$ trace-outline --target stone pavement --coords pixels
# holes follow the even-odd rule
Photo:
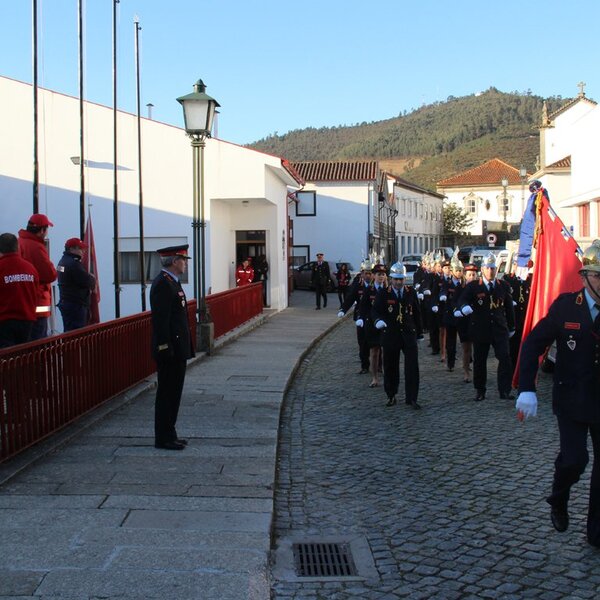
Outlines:
[[[189,439],[189,447],[180,453],[153,448],[153,389],[130,401],[110,401],[114,410],[0,485],[0,598],[96,598],[241,599],[264,600],[270,597],[268,572],[277,436],[281,403],[290,378],[301,357],[314,340],[338,322],[333,294],[328,310],[314,311],[314,294],[295,291],[291,307],[188,369],[178,428],[179,435]],[[10,465],[0,465],[0,481],[6,478]],[[22,456],[12,464],[22,464]]]
[[[488,387],[488,399],[475,404],[472,384],[463,384],[460,370],[448,374],[437,356],[432,357],[424,341],[420,346],[422,411],[414,411],[403,403],[387,409],[382,388],[368,389],[369,375],[358,375],[354,325],[348,320],[326,337],[305,359],[284,402],[280,432],[274,544],[273,587],[276,600],[340,599],[452,598],[600,598],[600,551],[585,543],[585,524],[590,468],[574,488],[570,507],[571,527],[561,535],[551,527],[545,496],[550,488],[558,437],[550,403],[550,375],[540,376],[539,416],[520,425],[514,417],[514,401],[501,401],[495,391],[495,376]],[[317,542],[324,539],[337,541],[364,540],[362,555],[354,558],[364,579],[307,581],[298,580],[290,563],[291,542]],[[495,367],[490,359],[487,377]]]

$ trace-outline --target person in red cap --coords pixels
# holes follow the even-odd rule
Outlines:
[[[245,258],[242,263],[236,270],[236,286],[239,287],[243,286],[248,285],[253,282],[254,278],[254,270],[250,264],[251,258]]]
[[[60,296],[59,307],[63,322],[63,328],[65,332],[71,331],[83,327],[87,324],[91,291],[95,288],[96,280],[94,276],[87,271],[81,262],[83,251],[87,246],[80,238],[69,238],[65,244],[65,250],[58,266],[58,284]]]
[[[33,324],[36,320],[37,295],[39,282],[37,272],[32,264],[18,255],[18,238],[10,233],[3,233],[0,237],[0,348],[2,348],[29,341]]]
[[[38,287],[38,294],[36,308],[36,317],[31,334],[31,340],[46,338],[48,334],[48,318],[51,313],[52,300],[51,285],[57,278],[57,272],[49,257],[45,242],[48,230],[53,224],[45,214],[35,213],[29,218],[26,229],[22,229],[18,232],[19,238],[19,250],[22,257],[34,266],[39,276]]]
[[[150,300],[152,319],[152,334],[151,347],[153,356],[157,363],[157,386],[155,404],[155,448],[171,450],[183,450],[187,444],[187,440],[179,438],[176,431],[176,425],[186,371],[187,360],[194,355],[188,320],[187,303],[179,278],[186,272],[188,256],[188,245],[163,248],[158,250],[163,268],[153,281],[150,292]]]

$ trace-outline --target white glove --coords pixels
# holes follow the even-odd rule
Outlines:
[[[382,320],[378,320],[375,325],[375,327],[379,330],[381,330],[387,327],[387,326],[386,322]]]
[[[357,327],[362,327],[364,326],[364,322],[363,319],[357,319],[355,323]]]
[[[446,302],[447,300],[447,296],[445,295],[441,295],[439,298],[440,302]]]
[[[508,334],[508,337],[511,338],[515,335],[515,330],[510,330]]]
[[[430,296],[431,294],[431,290],[427,289],[425,290],[424,290],[423,294],[426,296]]]
[[[432,310],[433,313],[437,313],[438,311],[438,306],[432,306],[431,310]]]
[[[424,295],[422,293],[418,293],[417,296],[418,300],[423,301],[424,299]]]
[[[415,283],[414,289],[418,291],[420,289],[421,285],[422,284],[418,283],[416,285]]]
[[[517,306],[518,305],[516,301],[513,300],[513,306]]]
[[[337,313],[337,317],[340,318],[342,318],[345,314],[346,313],[342,310],[341,310]]]
[[[460,318],[464,316],[462,312],[460,310],[456,310],[453,312],[453,316],[456,318]]]
[[[522,414],[523,418],[525,419],[531,416],[532,417],[537,415],[537,398],[535,392],[527,391],[529,392],[521,392],[518,397],[516,401],[515,407],[518,412]]]
[[[473,308],[471,307],[472,306],[466,305],[461,309],[462,314],[465,316],[471,315],[473,312]]]

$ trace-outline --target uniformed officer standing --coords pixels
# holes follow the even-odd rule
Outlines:
[[[440,353],[440,335],[439,320],[437,314],[439,309],[437,305],[436,295],[439,285],[440,277],[436,270],[439,265],[439,261],[429,264],[429,271],[426,273],[422,282],[420,291],[423,295],[423,311],[427,314],[427,318],[431,351],[432,356]]]
[[[525,318],[527,310],[529,299],[531,279],[529,277],[524,280],[516,275],[516,271],[517,265],[515,256],[510,274],[506,274],[503,278],[510,286],[515,314],[515,335],[510,338],[509,342],[509,346],[512,366],[515,367],[517,363],[519,351],[521,344]]]
[[[323,308],[327,308],[327,293],[328,287],[332,281],[328,262],[323,260],[325,254],[321,253],[316,253],[317,260],[313,265],[311,269],[311,281],[316,293],[316,310],[320,310],[321,306],[321,297],[323,300]]]
[[[338,313],[338,317],[343,317],[350,308],[354,305],[353,319],[356,323],[359,317],[359,307],[364,293],[368,291],[372,278],[372,264],[368,261],[364,261],[361,265],[361,273],[353,281],[347,294],[341,309]],[[356,327],[359,350],[359,358],[361,366],[360,370],[358,374],[365,374],[369,372],[370,363],[369,354],[369,348],[367,344],[365,331],[365,327]]]
[[[445,330],[445,338],[447,365],[448,371],[453,371],[456,359],[456,349],[458,326],[458,319],[453,315],[457,308],[457,301],[464,287],[463,272],[463,266],[456,251],[451,261],[452,269],[452,275],[447,278],[443,281],[440,293],[441,322]]]
[[[469,335],[474,345],[474,375],[473,380],[476,391],[475,401],[484,400],[486,392],[487,372],[486,364],[490,346],[493,346],[498,363],[497,380],[499,394],[501,399],[512,399],[511,391],[512,383],[512,368],[509,351],[509,337],[514,334],[514,308],[509,286],[506,282],[496,279],[496,263],[493,253],[482,264],[482,277],[468,284],[460,298],[462,315],[470,316]]]
[[[584,286],[579,292],[561,294],[551,305],[547,315],[537,323],[525,340],[521,349],[519,377],[519,396],[515,405],[521,418],[535,416],[537,411],[535,380],[540,357],[555,339],[557,351],[553,380],[552,407],[557,419],[560,439],[560,450],[555,461],[555,469],[551,495],[546,499],[551,507],[551,520],[556,530],[563,533],[569,526],[568,505],[571,487],[579,480],[589,460],[587,445],[588,430],[591,436],[594,455],[590,489],[587,523],[587,540],[592,545],[600,548],[600,240],[596,240],[585,252],[580,272]]]
[[[178,438],[175,427],[179,409],[185,376],[187,360],[194,355],[188,320],[186,297],[179,279],[186,272],[188,256],[188,245],[163,248],[158,250],[163,268],[153,281],[150,292],[150,300],[152,315],[152,352],[158,366],[155,408],[155,447],[170,450],[182,450],[187,444],[186,440]]]
[[[400,352],[404,352],[405,402],[416,410],[421,408],[417,401],[419,388],[419,371],[417,338],[422,339],[422,330],[417,297],[413,287],[403,286],[406,272],[403,263],[395,263],[390,270],[391,286],[380,289],[373,304],[372,313],[376,328],[382,331],[383,360],[384,370],[384,388],[388,398],[387,406],[395,406],[399,382],[399,366]]]

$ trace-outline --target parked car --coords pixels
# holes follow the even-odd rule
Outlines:
[[[315,261],[311,261],[298,266],[293,269],[293,281],[294,289],[314,289],[311,283],[312,266],[317,262]],[[356,274],[352,265],[352,264],[346,261],[335,262],[331,261],[328,261],[332,282],[328,289],[331,291],[337,289],[337,280],[335,275],[343,262],[346,262],[351,275],[351,281]]]
[[[503,248],[492,248],[488,245],[483,245],[477,246],[466,246],[459,249],[458,256],[459,260],[464,264],[468,264],[471,259],[471,255],[478,252],[491,250],[496,251]]]
[[[413,285],[414,279],[414,275],[419,265],[415,260],[411,262],[404,262],[404,264],[406,271],[405,284],[409,285]]]
[[[439,254],[440,255],[446,260],[450,260],[453,256],[454,252],[453,248],[449,247],[438,247],[440,248],[435,248],[433,251],[433,255],[435,256]]]
[[[420,264],[422,261],[422,254],[406,254],[401,257],[401,262],[405,264]]]

